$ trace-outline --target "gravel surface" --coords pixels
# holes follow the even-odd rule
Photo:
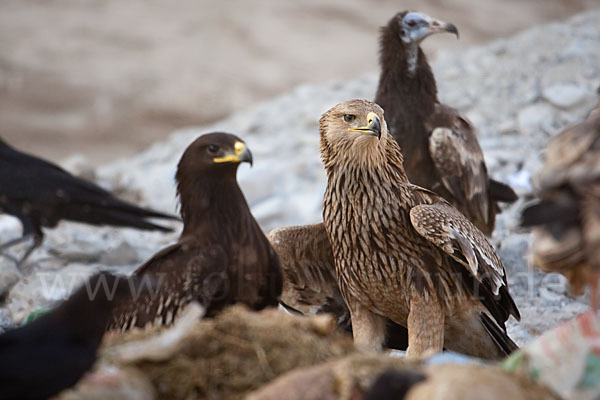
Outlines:
[[[462,110],[475,123],[491,176],[512,184],[522,198],[499,216],[493,240],[506,266],[512,293],[522,313],[522,323],[510,322],[510,333],[519,344],[586,309],[585,300],[568,297],[563,277],[535,272],[527,262],[526,254],[530,235],[517,227],[519,214],[524,202],[531,198],[531,178],[540,167],[545,144],[548,138],[569,124],[581,121],[596,102],[595,92],[600,83],[600,11],[591,11],[562,22],[536,27],[515,36],[463,51],[441,51],[433,65],[441,100]],[[334,104],[352,98],[373,98],[377,82],[377,74],[373,73],[357,79],[320,86],[300,86],[288,94],[263,103],[209,126],[178,131],[138,155],[89,171],[81,160],[68,164],[70,170],[95,177],[100,184],[119,193],[124,197],[166,211],[175,211],[177,206],[173,178],[177,161],[187,145],[202,133],[220,130],[235,133],[246,140],[254,155],[255,167],[241,166],[238,176],[253,212],[265,231],[280,226],[321,221],[321,201],[325,186],[325,175],[319,156],[317,122],[320,115]],[[42,248],[34,253],[21,278],[10,261],[0,257],[0,295],[5,298],[4,311],[0,310],[0,327],[9,317],[16,323],[21,322],[30,311],[63,298],[85,277],[100,269],[129,272],[159,249],[176,240],[177,232],[171,234],[149,233],[126,229],[98,228],[63,222],[57,229],[49,231]],[[0,242],[19,234],[19,225],[12,217],[0,217]]]
[[[379,0],[304,0],[300,2],[269,0],[180,0],[173,2],[157,0],[65,0],[37,1],[3,0],[0,4],[0,92],[0,122],[3,137],[11,143],[58,161],[75,153],[81,153],[96,166],[135,154],[157,140],[164,140],[171,131],[187,126],[213,123],[239,110],[288,91],[302,83],[322,84],[332,79],[350,79],[376,69],[378,28],[401,9],[418,10],[454,24],[460,28],[461,40],[444,34],[424,44],[430,55],[440,48],[464,48],[509,35],[539,24],[561,19],[600,6],[597,0]]]

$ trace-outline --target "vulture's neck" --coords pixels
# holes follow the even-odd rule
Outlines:
[[[398,140],[399,135],[424,134],[423,121],[434,111],[435,105],[438,101],[436,82],[425,55],[417,43],[405,43],[400,37],[399,28],[393,25],[383,28],[380,40],[381,51],[380,56],[381,73],[375,101],[385,110],[385,116],[392,135]]]
[[[246,200],[234,176],[230,177],[210,176],[197,176],[184,184],[179,184],[180,209],[184,225],[182,236],[190,234],[207,239],[212,238],[216,233],[229,234],[232,238],[248,224],[248,220],[251,216]],[[221,241],[226,240],[225,236],[214,239]]]

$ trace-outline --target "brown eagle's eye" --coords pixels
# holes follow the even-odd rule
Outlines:
[[[345,122],[349,123],[355,120],[356,116],[352,114],[345,114],[343,118]]]
[[[212,144],[208,146],[208,151],[213,154],[217,153],[219,149],[220,148],[216,145]]]

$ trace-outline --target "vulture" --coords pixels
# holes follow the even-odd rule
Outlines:
[[[54,228],[62,219],[94,225],[108,225],[146,230],[172,231],[171,228],[155,224],[146,219],[155,218],[177,220],[177,217],[134,205],[121,200],[97,185],[74,176],[58,166],[34,156],[16,150],[0,138],[0,212],[12,215],[20,220],[23,228],[22,237],[0,244],[0,252],[32,238],[32,244],[17,263],[20,267],[33,251],[42,243],[44,236],[42,227]]]
[[[422,13],[404,11],[397,14],[381,29],[380,42],[380,60],[381,72],[375,102],[384,109],[390,132],[399,145],[404,157],[404,168],[409,179],[412,183],[433,191],[448,201],[484,233],[490,237],[494,229],[496,213],[501,210],[496,202],[514,202],[518,197],[509,186],[489,178],[483,154],[471,123],[455,109],[440,103],[437,97],[436,81],[420,44],[425,38],[435,33],[448,32],[458,35],[458,29],[452,24],[436,20]]]
[[[323,220],[335,264],[337,287],[350,312],[355,343],[367,349],[380,350],[385,341],[387,318],[408,329],[408,357],[420,357],[446,349],[482,358],[497,359],[513,351],[517,347],[506,333],[505,324],[510,315],[520,320],[519,312],[510,294],[503,264],[486,236],[445,199],[430,191],[410,183],[403,167],[403,157],[398,145],[388,132],[381,107],[367,100],[351,100],[337,105],[323,114],[319,122],[321,155],[328,179],[323,202]]]
[[[598,280],[600,276],[600,100],[585,121],[562,131],[551,139],[547,146],[544,165],[537,178],[538,194],[539,200],[529,205],[523,210],[521,224],[526,227],[533,227],[533,240],[530,253],[533,264],[545,271],[562,273],[568,280],[573,293],[580,295],[588,284],[591,288],[591,302],[593,309],[597,311],[598,297]]]
[[[50,312],[39,317],[32,322],[4,333],[0,337],[0,398],[4,400],[38,400],[46,399],[75,384],[92,366],[96,359],[96,353],[103,336],[113,308],[120,300],[133,298],[138,294],[143,293],[149,288],[138,280],[119,277],[106,273],[101,273],[94,276],[65,301]]]
[[[179,241],[156,254],[134,272],[135,277],[148,277],[157,282],[156,292],[141,301],[127,301],[116,306],[108,329],[125,330],[135,326],[140,327],[155,323],[165,325],[171,324],[181,309],[192,301],[197,301],[205,308],[207,316],[213,316],[224,307],[240,302],[255,310],[278,305],[282,286],[282,279],[279,258],[252,215],[236,179],[237,170],[241,162],[252,163],[252,155],[245,143],[235,135],[218,132],[201,135],[185,150],[178,164],[176,176],[181,215],[184,226]]]

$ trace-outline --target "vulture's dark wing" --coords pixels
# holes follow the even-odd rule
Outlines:
[[[512,298],[509,294],[504,267],[493,247],[482,232],[475,227],[467,218],[444,200],[431,192],[420,189],[434,199],[433,204],[424,204],[413,207],[410,211],[411,224],[420,235],[450,256],[457,263],[463,267],[476,284],[473,289],[486,307],[500,326],[504,327],[504,323],[512,314],[516,319],[520,319],[520,314]]]
[[[227,301],[228,277],[225,270],[227,265],[228,257],[219,245],[214,245],[209,248],[199,246],[195,239],[190,237],[164,249],[155,255],[133,273],[143,280],[147,279],[146,284],[155,288],[146,293],[140,298],[124,302],[115,307],[108,329],[115,329],[126,330],[133,327],[143,327],[148,324],[167,325],[174,321],[178,313],[191,301],[195,300],[208,310],[221,301]]]
[[[332,251],[324,224],[320,223],[311,225],[286,227],[273,230],[268,236],[273,247],[278,254],[280,259],[284,280],[281,302],[284,307],[303,314],[332,313],[343,330],[351,331],[350,313],[339,290]],[[408,345],[408,333],[406,328],[388,320],[386,346],[395,349],[405,350]]]
[[[489,227],[488,231],[493,230],[494,218],[496,210],[494,202],[490,195],[488,176],[483,153],[470,123],[455,110],[437,103],[435,110],[426,123],[427,130],[431,133],[429,139],[429,147],[430,155],[443,185],[456,200],[455,205],[460,205],[460,209],[470,220],[475,221],[476,225]]]

